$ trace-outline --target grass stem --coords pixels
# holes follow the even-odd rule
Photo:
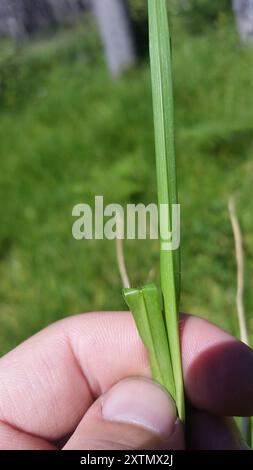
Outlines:
[[[172,80],[171,47],[166,0],[149,0],[148,4],[149,10],[149,22],[150,56],[153,104],[156,156],[158,204],[166,204],[168,208],[168,230],[172,231],[172,205],[178,203],[177,190],[174,133],[173,87]],[[163,249],[166,242],[171,242],[170,234],[167,239],[161,237],[164,232],[164,220],[160,215],[159,220],[160,226],[160,262],[161,288],[163,296],[166,325],[176,391],[176,401],[180,418],[184,421],[184,396],[178,326],[178,314],[180,294],[180,250]]]

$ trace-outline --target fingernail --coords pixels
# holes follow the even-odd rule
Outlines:
[[[143,426],[154,432],[164,436],[169,437],[174,431],[177,418],[175,405],[173,400],[163,388],[154,382],[148,379],[136,378],[124,380],[115,385],[103,398],[102,405],[102,412],[103,418],[107,420]]]

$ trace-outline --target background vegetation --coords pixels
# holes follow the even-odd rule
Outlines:
[[[32,44],[18,48],[7,42],[2,43],[0,61],[0,304],[1,353],[5,352],[33,333],[51,322],[70,314],[94,310],[125,309],[121,295],[121,287],[116,260],[114,241],[74,241],[71,234],[73,205],[82,202],[93,203],[95,194],[105,195],[105,202],[152,202],[156,198],[154,149],[149,70],[147,60],[118,80],[112,82],[107,73],[95,27],[90,19],[72,30],[63,30],[51,38],[34,40]],[[235,297],[236,275],[233,238],[227,208],[228,197],[235,193],[243,232],[246,261],[246,307],[251,336],[253,332],[253,296],[252,281],[253,259],[253,207],[252,196],[253,172],[253,48],[241,46],[231,15],[223,7],[210,17],[208,12],[197,10],[180,15],[176,11],[172,14],[178,173],[182,214],[182,298],[181,309],[205,316],[234,333],[237,329]],[[147,280],[148,273],[158,276],[158,247],[156,242],[126,242],[126,255],[132,283],[139,284]]]

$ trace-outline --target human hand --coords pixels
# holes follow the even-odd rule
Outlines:
[[[173,401],[161,387],[151,381],[147,355],[138,335],[131,314],[124,312],[100,312],[70,317],[52,325],[34,336],[0,359],[0,449],[80,449],[85,450],[108,449],[150,449],[165,450],[189,448],[196,449],[246,449],[231,419],[223,416],[248,416],[253,414],[253,352],[246,346],[215,326],[200,318],[184,315],[180,319],[181,342],[185,389],[189,405],[185,444],[182,424],[176,421],[176,411]]]

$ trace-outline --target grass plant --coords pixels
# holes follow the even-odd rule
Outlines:
[[[162,306],[160,306],[158,289],[152,284],[139,289],[124,289],[124,295],[127,303],[133,313],[140,334],[149,352],[151,366],[154,378],[164,385],[175,399],[179,416],[184,421],[184,398],[182,372],[178,328],[178,315],[180,295],[180,256],[179,247],[176,251],[171,249],[172,218],[172,205],[177,203],[177,186],[174,138],[174,122],[171,47],[166,0],[149,0],[148,4],[149,10],[149,27],[150,59],[155,139],[158,206],[166,205],[168,213],[164,221],[160,210],[159,218],[160,240],[160,273],[162,300]],[[164,233],[169,234],[164,239]],[[169,226],[164,227],[165,223]]]

